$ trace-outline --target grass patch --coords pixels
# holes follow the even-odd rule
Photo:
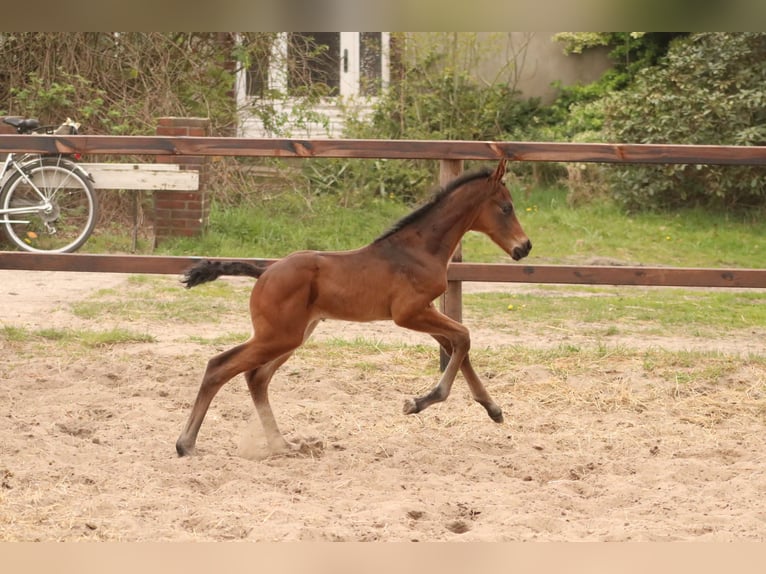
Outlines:
[[[223,209],[215,203],[211,210],[209,229],[201,238],[182,238],[165,241],[158,251],[168,254],[181,255],[200,253],[211,256],[252,257],[281,257],[298,250],[318,250],[329,251],[353,249],[369,243],[410,210],[408,206],[396,201],[379,199],[365,201],[363,205],[342,206],[336,196],[307,197],[295,192],[291,192],[265,199],[256,206]]]
[[[737,374],[753,369],[766,373],[766,355],[739,356],[710,351],[673,351],[661,349],[642,350],[622,347],[601,345],[585,347],[566,345],[542,349],[514,345],[490,351],[478,349],[473,352],[473,362],[480,375],[490,373],[493,379],[519,381],[518,368],[529,365],[541,365],[548,369],[552,378],[564,381],[581,377],[597,377],[601,374],[614,371],[617,366],[627,361],[638,366],[637,378],[641,375],[640,371],[657,376],[680,387],[687,385],[718,384],[729,378],[727,384],[757,386],[766,392],[766,378],[757,376],[747,380]]]
[[[575,206],[568,203],[568,190],[560,187],[512,191],[521,222],[535,247],[527,261],[531,264],[588,264],[605,260],[634,264],[697,267],[728,267],[761,268],[766,258],[766,221],[764,210],[752,210],[746,213],[721,213],[692,208],[669,212],[626,213],[612,201],[603,198]],[[157,254],[279,258],[298,250],[343,250],[357,248],[369,243],[415,207],[400,201],[375,197],[356,197],[349,203],[346,196],[318,195],[290,191],[259,199],[257,205],[225,207],[213,202],[208,229],[202,237],[167,239],[153,251]],[[463,239],[464,260],[476,262],[510,262],[509,258],[485,236],[471,232]],[[109,235],[123,231],[129,240],[127,229],[101,230],[86,244],[84,251],[97,252],[126,251],[126,240],[118,238],[109,240]],[[141,244],[137,252],[152,252],[151,244]]]
[[[87,348],[95,348],[106,347],[123,344],[148,343],[156,342],[156,338],[151,335],[120,328],[116,328],[104,330],[54,329],[49,328],[34,330],[23,328],[5,326],[0,331],[0,340],[12,343],[51,342],[61,343],[69,345],[80,345]]]
[[[531,264],[585,264],[603,259],[633,264],[699,267],[729,267],[762,268],[766,257],[766,220],[763,213],[733,214],[710,213],[701,209],[686,209],[675,212],[626,214],[613,202],[606,200],[573,207],[567,203],[567,189],[535,189],[527,195],[515,192],[517,209],[520,220],[534,247],[527,261]],[[486,236],[470,232],[464,241],[464,260],[480,262],[510,262]]]
[[[481,321],[484,325],[498,329],[511,328],[520,332],[537,324],[559,327],[575,324],[593,324],[607,336],[625,332],[657,332],[667,336],[680,335],[707,336],[713,334],[720,334],[721,330],[761,328],[766,325],[766,293],[746,291],[671,289],[660,288],[644,289],[632,287],[609,287],[543,286],[530,293],[485,293],[464,295],[465,312],[469,321]]]
[[[17,342],[24,342],[29,339],[28,332],[26,329],[19,327],[8,325],[4,325],[0,330],[0,340],[10,343]]]
[[[212,337],[196,336],[192,336],[188,338],[189,341],[198,344],[216,346],[233,346],[247,341],[251,335],[250,333],[241,332],[239,333],[229,333]]]
[[[512,191],[521,222],[535,247],[527,261],[531,264],[584,264],[606,260],[635,264],[698,267],[729,267],[760,268],[766,260],[766,219],[763,209],[740,213],[721,213],[692,208],[669,212],[626,213],[612,201],[603,198],[575,206],[569,205],[567,188],[553,187]],[[356,196],[350,203],[347,196],[313,195],[295,190],[259,198],[257,205],[226,207],[213,202],[208,229],[202,237],[167,239],[153,251],[158,254],[277,258],[299,250],[347,250],[368,244],[415,207],[392,199]],[[476,262],[510,262],[509,258],[485,236],[469,232],[463,243],[464,260]],[[101,227],[82,251],[95,252],[125,251],[129,249],[129,229]],[[152,253],[151,243],[141,243],[138,253]]]
[[[119,318],[127,320],[145,320],[168,321],[187,324],[214,322],[227,313],[247,313],[247,303],[251,285],[241,285],[226,281],[219,281],[202,285],[196,288],[192,294],[183,289],[181,285],[165,277],[145,276],[129,277],[130,290],[129,294],[113,289],[100,290],[88,299],[72,304],[72,311],[79,319],[96,320],[102,318]]]

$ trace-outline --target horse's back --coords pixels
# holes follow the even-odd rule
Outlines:
[[[312,319],[330,318],[354,321],[366,321],[389,319],[392,283],[391,272],[386,262],[375,256],[374,250],[362,249],[332,252],[310,251],[295,252],[273,263],[263,274],[254,287],[250,308],[270,315],[275,307],[283,311],[297,312],[299,308]]]

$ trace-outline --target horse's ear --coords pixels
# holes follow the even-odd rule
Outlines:
[[[500,160],[500,161],[497,167],[492,176],[492,180],[500,182],[505,174],[506,170],[506,159],[504,158]]]

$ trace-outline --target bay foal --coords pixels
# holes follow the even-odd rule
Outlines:
[[[437,311],[432,301],[446,290],[448,264],[462,237],[469,230],[483,232],[516,261],[530,253],[531,245],[516,216],[511,196],[503,181],[506,163],[503,159],[495,170],[487,169],[462,175],[447,185],[429,202],[405,217],[372,243],[356,250],[337,252],[300,251],[283,258],[266,267],[244,262],[201,262],[187,271],[184,281],[188,288],[225,275],[244,275],[258,278],[251,293],[250,306],[253,334],[249,340],[212,358],[208,364],[189,418],[176,443],[179,456],[193,453],[200,427],[213,398],[224,384],[240,373],[244,374],[270,449],[274,453],[294,448],[281,434],[269,403],[268,386],[274,373],[309,336],[319,321],[326,318],[361,322],[392,319],[399,326],[432,335],[451,357],[437,385],[424,396],[405,400],[404,413],[413,414],[447,398],[458,370],[463,373],[474,399],[484,407],[493,421],[503,422],[502,410],[492,399],[472,367],[469,358],[470,337],[467,327]]]

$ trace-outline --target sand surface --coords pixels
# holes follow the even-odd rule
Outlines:
[[[271,387],[272,406],[288,439],[318,439],[323,445],[304,456],[267,456],[244,380],[236,378],[218,394],[203,425],[195,457],[177,458],[173,445],[188,413],[207,359],[229,346],[194,340],[193,336],[249,330],[247,313],[223,313],[219,324],[191,324],[142,316],[88,319],[74,314],[73,305],[108,287],[130,301],[134,287],[124,275],[0,271],[1,329],[12,330],[127,328],[154,336],[154,341],[93,348],[59,347],[48,339],[0,339],[0,540],[249,541],[314,540],[329,541],[503,541],[548,540],[583,541],[766,540],[766,372],[746,355],[764,351],[763,332],[715,339],[653,337],[615,341],[621,348],[711,350],[731,358],[709,382],[683,381],[684,366],[679,364],[677,377],[652,369],[648,355],[621,353],[584,354],[580,365],[561,365],[554,359],[530,363],[515,355],[516,345],[544,348],[562,342],[549,332],[517,338],[472,324],[474,365],[505,414],[505,424],[494,424],[471,399],[463,381],[458,379],[449,400],[412,417],[401,414],[402,400],[431,388],[439,374],[422,368],[437,357],[429,338],[385,324],[360,325],[326,322],[317,330],[311,347],[300,351],[279,371]],[[343,340],[371,342],[364,353],[338,343]],[[569,342],[587,348],[598,343],[569,332]],[[489,359],[500,357],[504,366],[488,368]]]

